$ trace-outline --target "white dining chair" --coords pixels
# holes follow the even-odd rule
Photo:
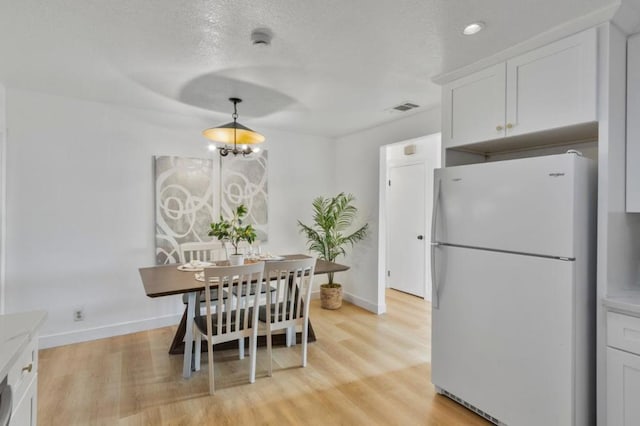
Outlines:
[[[227,260],[228,256],[226,245],[222,242],[217,240],[206,242],[189,242],[180,244],[180,263],[186,263],[195,260],[206,262],[214,262]],[[239,358],[243,359],[245,355],[244,352],[244,339],[238,341]],[[223,308],[227,305],[228,291],[222,291],[223,302]],[[212,301],[218,301],[218,290],[216,289],[211,292]],[[183,297],[183,303],[187,304],[188,301],[186,293]],[[200,297],[201,304],[204,304],[204,297]],[[199,358],[200,354],[196,352],[195,357]]]
[[[205,262],[226,261],[226,251],[221,241],[211,241],[209,242],[189,242],[180,244],[179,249],[180,263],[186,263],[195,260]],[[212,292],[211,297],[215,302],[218,298],[217,290]],[[186,293],[182,296],[184,305],[188,302]],[[227,293],[223,291],[223,298],[227,299]],[[204,302],[204,298],[200,296],[200,300]]]
[[[226,251],[224,245],[219,241],[212,241],[208,242],[189,242],[180,244],[180,263],[186,263],[195,260],[206,262],[222,261],[226,259]]]
[[[246,290],[251,287],[251,283],[262,283],[265,262],[259,262],[251,264],[236,266],[225,266],[209,267],[204,269],[205,289],[205,316],[197,314],[194,323],[196,354],[200,354],[202,338],[206,338],[208,346],[209,392],[212,396],[215,389],[213,352],[215,344],[249,338],[250,374],[250,383],[255,383],[258,319],[257,315],[252,314],[254,307],[259,306],[259,291],[251,295],[242,293],[242,289]],[[213,312],[213,302],[210,297],[213,290],[221,291],[224,287],[228,291],[238,291],[243,297],[237,299],[238,301],[234,309],[222,309],[222,299],[218,299],[216,313]],[[200,370],[200,355],[195,358],[196,371]]]
[[[316,258],[306,258],[299,260],[290,260],[265,262],[264,280],[275,290],[267,292],[267,304],[259,308],[259,320],[266,325],[265,331],[267,338],[267,350],[269,358],[269,376],[272,376],[272,331],[293,329],[294,334],[296,326],[302,326],[302,366],[305,367],[307,363],[307,349],[309,314],[309,306],[313,282],[314,270],[316,262]]]

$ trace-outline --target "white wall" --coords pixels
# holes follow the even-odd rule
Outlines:
[[[154,208],[153,155],[170,155],[204,157],[211,155],[200,132],[212,123],[190,117],[65,98],[9,88],[7,92],[7,229],[6,312],[45,309],[50,314],[42,332],[42,346],[69,343],[176,323],[183,306],[179,297],[146,298],[137,268],[154,264]],[[318,193],[330,193],[334,186],[333,142],[329,139],[260,128],[269,140],[265,146],[269,151],[269,243],[264,247],[274,253],[304,251],[304,240],[297,232],[296,219],[309,220],[311,199]],[[86,318],[79,323],[72,320],[73,309],[83,307]]]
[[[440,107],[417,113],[402,119],[337,139],[335,152],[336,170],[336,192],[343,191],[354,194],[356,198],[356,204],[370,225],[370,233],[366,240],[359,243],[346,259],[338,259],[338,263],[343,263],[350,266],[350,270],[337,276],[337,280],[344,285],[345,299],[373,312],[384,312],[384,299],[378,296],[378,214],[379,192],[379,148],[384,145],[439,132],[441,127],[440,116]]]

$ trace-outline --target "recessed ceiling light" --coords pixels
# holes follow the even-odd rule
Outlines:
[[[465,35],[473,35],[481,31],[485,26],[486,25],[482,22],[478,21],[479,22],[474,22],[467,25],[465,27],[463,31],[464,36]]]

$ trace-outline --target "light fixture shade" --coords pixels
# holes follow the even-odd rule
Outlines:
[[[264,142],[265,138],[264,136],[236,122],[231,122],[220,126],[207,129],[202,132],[205,137],[216,142],[228,144],[255,144]]]

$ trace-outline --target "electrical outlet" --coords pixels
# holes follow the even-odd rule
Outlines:
[[[84,319],[84,314],[83,309],[80,308],[73,311],[73,317],[74,321],[83,321]]]

